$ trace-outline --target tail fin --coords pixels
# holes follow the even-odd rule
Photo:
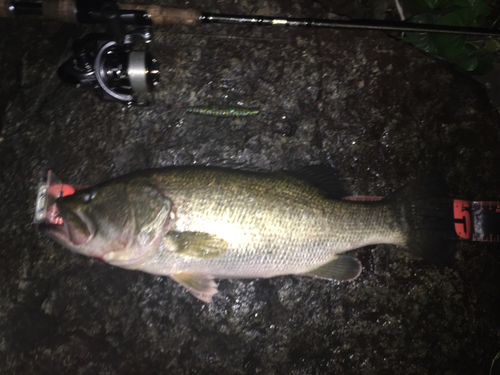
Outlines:
[[[439,266],[450,266],[453,262],[456,251],[456,237],[454,227],[452,201],[449,197],[447,184],[443,177],[436,173],[431,173],[406,185],[392,195],[388,196],[384,201],[391,204],[400,220],[407,238],[406,247],[410,253],[418,255]]]

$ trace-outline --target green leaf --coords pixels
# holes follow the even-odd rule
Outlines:
[[[470,0],[470,8],[475,11],[476,15],[476,17],[480,15],[485,16],[491,13],[491,7],[483,0]]]
[[[482,58],[478,58],[478,64],[476,68],[472,71],[470,72],[474,75],[485,75],[491,71],[494,67],[494,61],[493,56],[489,55],[491,56],[486,56]]]
[[[411,3],[413,7],[422,12],[427,12],[444,7],[448,7],[453,6],[456,0],[411,0]]]
[[[434,42],[431,37],[428,33],[406,33],[404,39],[405,41],[410,43],[423,51],[432,55],[438,55],[438,50]]]
[[[434,8],[425,0],[412,0],[411,3],[415,10],[421,12],[428,12],[433,10]]]
[[[454,11],[448,13],[443,16],[438,20],[437,24],[441,25],[458,26],[468,26],[472,24],[476,18],[475,13],[469,8],[461,8]]]
[[[489,52],[498,52],[500,49],[500,42],[498,39],[490,38],[485,44],[484,49]]]
[[[454,63],[467,72],[471,72],[475,70],[478,66],[478,60],[477,58],[465,55],[462,55],[458,57],[450,60],[450,61]]]
[[[484,75],[491,71],[494,66],[495,56],[491,53],[490,53],[483,49],[478,49],[477,47],[468,44],[466,47],[470,50],[470,56],[477,58],[478,62],[477,66],[471,73],[475,75]]]
[[[457,0],[423,0],[426,2],[430,9],[434,9],[445,8],[450,7],[456,5]]]
[[[407,19],[406,21],[413,23],[418,23],[435,24],[439,19],[439,15],[438,15],[431,13],[420,13]]]
[[[431,37],[431,34],[427,33],[405,33],[405,37],[404,40],[412,44],[416,47],[434,56],[438,53],[438,49],[435,44]],[[417,23],[426,23],[433,24],[437,21],[439,17],[433,14],[427,13],[421,13],[412,17],[407,20],[408,22]]]
[[[466,52],[465,47],[466,37],[462,35],[450,34],[435,34],[430,37],[436,48],[441,56],[447,59],[456,58],[464,54],[469,55]]]
[[[481,7],[487,4],[483,1],[485,0],[454,0],[452,5],[458,7],[458,8],[471,7]]]

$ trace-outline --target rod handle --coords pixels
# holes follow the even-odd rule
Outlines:
[[[141,5],[139,4],[131,4],[117,3],[118,9],[129,10],[134,10],[143,11],[151,15],[151,19],[154,25],[182,24],[187,25],[196,25],[200,23],[200,11],[193,9],[186,9],[168,8],[156,5],[148,4]],[[49,19],[65,22],[75,23],[78,22],[76,15],[75,0],[42,0],[42,12],[43,16]],[[0,0],[0,18],[10,18],[15,16],[14,12],[10,11],[9,8],[12,4],[12,0]]]
[[[154,25],[183,24],[192,26],[200,24],[200,18],[201,14],[200,11],[193,9],[186,9],[168,8],[156,5],[144,5],[132,4],[118,3],[118,8],[126,10],[139,10],[150,14]]]
[[[64,22],[70,22],[74,23],[77,22],[75,7],[75,0],[43,0],[42,5],[43,16],[49,19],[56,20]]]
[[[9,0],[0,0],[0,18],[11,18],[13,17],[13,13],[9,10],[10,4],[11,6],[11,1]]]

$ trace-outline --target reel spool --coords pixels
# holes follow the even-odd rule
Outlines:
[[[148,51],[133,49],[137,42],[151,42],[151,34],[148,28],[138,28],[125,36],[122,43],[111,39],[105,34],[90,34],[81,39],[77,40],[73,43],[73,49],[74,55],[59,67],[58,74],[63,81],[83,87],[95,87],[98,95],[103,101],[118,102],[128,105],[144,106],[149,104],[148,100],[139,101],[138,96],[151,90],[159,83],[159,72],[156,66],[156,61]]]

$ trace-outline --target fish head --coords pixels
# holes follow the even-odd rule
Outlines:
[[[47,234],[57,242],[73,251],[92,257],[97,258],[118,266],[132,268],[145,258],[158,246],[168,226],[170,220],[171,202],[155,185],[143,180],[133,180],[103,184],[78,191],[74,194],[56,199],[56,203],[63,225],[48,225]]]

